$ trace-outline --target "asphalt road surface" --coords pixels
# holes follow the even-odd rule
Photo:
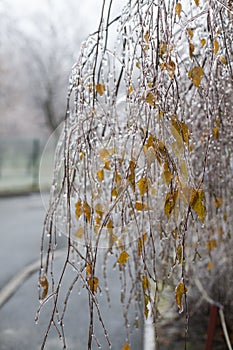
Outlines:
[[[0,254],[0,290],[6,286],[9,281],[27,265],[32,263],[39,259],[40,253],[40,241],[45,211],[40,195],[34,195],[6,198],[0,198],[0,233],[1,237]],[[0,308],[0,350],[35,350],[40,349],[43,335],[47,326],[50,313],[50,307],[49,303],[42,312],[38,324],[34,322],[36,311],[39,305],[37,291],[37,280],[38,274],[34,273],[31,277],[26,280],[17,290],[15,294]],[[74,291],[67,310],[67,316],[64,321],[67,341],[67,349],[72,350],[87,350],[87,330],[88,320],[87,295],[86,290],[81,288],[79,291]],[[103,318],[111,340],[113,350],[121,350],[125,342],[125,331],[124,322],[120,300],[120,285],[118,280],[115,275],[109,274],[110,283],[112,292],[111,297],[111,309],[104,296],[99,298],[99,302]],[[134,320],[134,311],[129,318],[130,327],[134,330],[130,337],[131,349],[136,350],[143,350],[143,345],[142,326],[140,330],[135,330],[133,326]],[[57,333],[52,331],[49,335],[45,350],[57,350],[62,349],[62,343],[58,338]],[[102,349],[109,349],[104,338],[102,329],[97,321],[96,328],[96,333],[100,341]],[[62,238],[60,245],[64,244],[64,238]],[[97,345],[94,345],[93,349],[98,349]],[[63,260],[61,255],[60,260],[61,265]],[[72,278],[72,271],[70,271],[71,276],[67,276]]]

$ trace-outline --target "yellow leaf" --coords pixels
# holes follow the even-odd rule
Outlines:
[[[133,88],[131,84],[129,87],[129,93],[132,94],[133,90]]]
[[[96,87],[97,94],[98,92],[101,97],[104,93],[104,92],[106,89],[104,84],[97,84]]]
[[[206,44],[206,39],[202,38],[200,42],[201,42],[202,47],[204,47]]]
[[[220,58],[221,64],[222,62],[225,66],[227,63],[226,57],[222,55]]]
[[[188,179],[188,170],[186,165],[186,161],[184,159],[182,162],[181,160],[180,167],[181,177],[183,182],[186,183]]]
[[[149,310],[148,305],[150,301],[150,297],[145,293],[144,294],[144,314],[147,320],[149,312]]]
[[[140,69],[140,61],[137,61],[136,63],[136,67]]]
[[[175,205],[178,195],[178,190],[177,190],[172,193],[168,192],[165,199],[164,210],[164,211],[166,215],[168,218],[169,219],[171,214],[174,209]]]
[[[214,55],[216,55],[218,53],[219,49],[219,44],[217,40],[214,40]]]
[[[214,127],[212,131],[213,131],[213,135],[216,140],[220,139],[219,138],[219,127]]]
[[[144,36],[145,41],[148,43],[149,43],[149,31],[147,30]]]
[[[39,283],[40,285],[43,289],[42,299],[43,299],[47,296],[49,285],[47,278],[47,277],[48,276],[44,275],[40,278]]]
[[[105,163],[108,159],[110,155],[110,151],[109,153],[108,149],[104,148],[103,149],[99,149],[98,153],[99,153],[100,158],[103,163]]]
[[[97,173],[97,177],[98,181],[102,182],[104,179],[104,170],[102,169],[100,170],[98,170]]]
[[[192,82],[196,87],[200,87],[200,83],[203,75],[204,73],[204,71],[202,67],[198,66],[195,67],[188,72],[188,76]]]
[[[84,232],[84,228],[83,227],[79,227],[79,228],[76,233],[75,236],[80,239],[83,237]]]
[[[191,61],[193,57],[193,53],[195,49],[195,47],[191,42],[189,45],[189,53]]]
[[[84,202],[83,205],[83,211],[85,216],[88,221],[89,222],[90,222],[91,216],[91,209],[88,203],[86,202]]]
[[[108,232],[112,234],[112,229],[113,231],[114,225],[112,219],[109,219],[106,226],[108,230]]]
[[[87,276],[90,277],[91,275],[91,273],[92,269],[90,264],[87,264],[86,269]]]
[[[183,248],[181,244],[179,244],[176,250],[176,256],[179,263],[180,265],[182,262],[183,252]]]
[[[161,58],[167,51],[167,44],[164,42],[160,42],[159,47],[159,52]]]
[[[191,208],[196,212],[199,219],[203,222],[204,222],[206,215],[206,205],[205,194],[203,190],[199,189],[200,190],[193,189],[192,192],[190,202]]]
[[[199,0],[194,0],[194,1],[197,7],[198,5],[199,7]]]
[[[149,290],[150,283],[148,279],[144,274],[142,277],[142,286],[144,293],[148,288]]]
[[[155,102],[155,95],[151,92],[147,92],[145,99],[147,103],[148,102],[150,105],[154,106]]]
[[[103,215],[106,211],[107,210],[105,206],[101,203],[97,203],[95,206],[95,208],[94,208],[97,214],[101,217],[103,216]]]
[[[83,212],[82,202],[83,201],[79,200],[75,203],[75,209],[76,207],[75,213],[78,219],[82,214]]]
[[[140,192],[141,197],[142,196],[147,192],[148,188],[148,183],[146,178],[141,178],[138,182],[137,184]]]
[[[130,256],[126,251],[122,251],[124,252],[121,252],[120,256],[118,257],[117,262],[121,265],[125,265]]]
[[[93,293],[96,293],[97,292],[98,284],[99,286],[99,281],[97,277],[89,277],[87,281],[90,288]]]
[[[138,252],[140,256],[142,254],[142,250],[144,245],[147,238],[147,233],[144,233],[143,236],[138,238]]]
[[[180,18],[181,10],[182,12],[182,7],[181,3],[177,3],[175,7],[175,12]]]
[[[171,131],[177,142],[179,143],[179,140],[177,140],[177,136],[174,132],[174,129],[172,128],[176,128],[175,129],[182,138],[186,146],[188,146],[189,136],[190,132],[188,127],[185,123],[180,121],[175,117],[173,115],[172,120],[171,127]]]
[[[131,349],[129,344],[127,343],[123,346],[122,350],[130,350]]]
[[[111,162],[110,161],[106,161],[104,164],[104,169],[109,170],[111,170]]]
[[[112,197],[118,197],[118,192],[116,188],[117,187],[114,187],[111,192]]]
[[[115,181],[118,187],[120,186],[118,185],[121,185],[122,178],[120,174],[116,171],[115,174]]]
[[[178,284],[176,288],[176,301],[177,305],[180,310],[181,313],[183,310],[182,299],[184,294],[187,293],[187,289],[186,288],[182,282],[178,283]]]
[[[173,176],[169,168],[169,166],[168,162],[165,162],[164,164],[162,178],[163,176],[163,180],[166,185],[172,180]]]
[[[193,29],[189,28],[188,30],[188,34],[191,40],[193,39],[194,32]]]
[[[171,78],[173,78],[175,73],[176,65],[174,61],[167,61],[169,62],[162,63],[160,66],[162,70],[167,70],[168,73]]]
[[[209,251],[210,251],[217,247],[217,243],[216,239],[210,239],[212,240],[208,240],[206,243],[206,246],[208,250]]]
[[[222,198],[218,197],[216,197],[214,203],[214,204],[217,209],[221,207],[222,206],[222,202],[223,202]]]
[[[147,204],[142,202],[136,201],[135,205],[135,209],[138,211],[148,210],[148,208]]]
[[[135,170],[136,162],[134,161],[130,160],[129,167],[129,172],[128,179],[130,184],[133,191],[134,193],[135,191]]]
[[[80,161],[84,158],[85,154],[83,151],[79,153],[79,157]]]
[[[208,271],[209,270],[212,270],[214,266],[212,262],[209,262],[207,266]]]

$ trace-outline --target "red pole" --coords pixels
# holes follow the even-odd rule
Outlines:
[[[208,330],[206,342],[205,350],[211,350],[212,348],[213,341],[214,337],[216,323],[218,310],[218,306],[214,305],[212,305],[211,308],[209,320]]]

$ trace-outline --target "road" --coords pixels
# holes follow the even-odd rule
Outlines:
[[[7,198],[0,198],[0,230],[1,234],[0,257],[0,289],[7,285],[10,279],[20,272],[25,266],[38,260],[40,253],[40,240],[45,213],[45,209],[39,194]],[[18,289],[14,295],[4,304],[0,310],[0,350],[40,350],[42,338],[48,322],[49,312],[49,302],[43,310],[38,324],[34,323],[35,314],[39,304],[37,297],[37,280],[38,274],[34,273],[31,277],[26,280]],[[67,318],[65,318],[65,325],[67,344],[67,349],[72,350],[86,350],[87,346],[86,342],[87,336],[88,314],[86,290],[83,288],[78,291],[74,291],[67,311]],[[104,295],[99,298],[100,307],[112,344],[112,350],[121,350],[125,342],[125,330],[120,301],[120,288],[119,281],[115,275],[109,274],[110,283],[112,291],[111,297],[112,303],[110,308]],[[129,318],[130,327],[134,330],[131,336],[131,349],[136,350],[142,350],[142,330],[137,330],[133,327],[134,319],[134,312],[132,311]],[[62,345],[54,331],[50,333],[45,349],[48,350],[57,350],[62,349]],[[108,349],[101,327],[96,323],[96,333],[101,343],[103,349]],[[60,257],[60,264],[62,264],[62,257]],[[94,345],[93,350],[99,348]],[[71,278],[73,272],[70,270]]]

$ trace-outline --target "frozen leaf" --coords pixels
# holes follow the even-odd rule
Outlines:
[[[144,294],[144,314],[146,319],[147,319],[149,314],[149,310],[148,305],[150,301],[150,297],[145,293]]]
[[[189,28],[188,30],[188,34],[191,40],[193,39],[194,32],[193,29]]]
[[[94,208],[97,214],[101,217],[103,216],[103,215],[106,211],[107,210],[105,206],[101,203],[97,203],[95,206],[95,208]]]
[[[110,155],[110,153],[108,149],[104,148],[103,149],[99,149],[98,153],[99,153],[100,158],[103,163],[105,163],[108,159]]]
[[[137,61],[136,63],[136,67],[140,69],[140,61]]]
[[[175,12],[180,18],[181,10],[182,12],[182,7],[181,3],[177,3],[175,7]]]
[[[97,277],[89,277],[87,281],[90,288],[92,292],[92,293],[96,293],[97,291],[97,289],[99,285],[99,281]]]
[[[91,216],[91,209],[88,203],[86,202],[84,202],[83,205],[83,211],[86,218],[88,222],[90,222]]]
[[[104,179],[104,170],[102,169],[100,170],[98,170],[97,173],[97,177],[98,181],[102,182]]]
[[[97,84],[96,86],[96,90],[99,95],[101,96],[105,93],[104,92],[106,89],[104,84]]]
[[[172,120],[171,127],[171,131],[177,142],[179,143],[179,140],[177,139],[177,135],[178,134],[174,133],[174,129],[175,129],[184,142],[186,146],[188,146],[189,138],[189,136],[190,132],[188,127],[185,123],[180,121],[175,117],[173,115]]]
[[[182,263],[183,249],[182,245],[180,244],[179,244],[176,249],[176,256],[179,264],[180,264]]]
[[[46,295],[47,296],[49,285],[47,278],[47,277],[48,276],[44,275],[40,278],[39,283],[40,285],[43,289],[42,299],[45,299]]]
[[[138,252],[140,256],[142,254],[142,250],[144,245],[147,238],[147,233],[144,233],[143,236],[138,238]]]
[[[206,205],[205,194],[203,190],[199,189],[198,190],[194,189],[192,191],[190,202],[191,208],[196,212],[199,219],[203,222],[204,222],[206,215]]]
[[[216,55],[218,53],[219,49],[219,44],[217,40],[214,40],[214,55]]]
[[[142,277],[142,286],[144,293],[148,288],[149,290],[150,283],[148,279],[144,274]]]
[[[227,61],[225,56],[222,55],[220,58],[220,60],[222,64],[227,65]]]
[[[169,62],[162,63],[160,66],[162,70],[167,70],[168,73],[171,78],[173,78],[175,73],[176,65],[174,61],[167,61]]]
[[[142,202],[136,201],[135,205],[135,209],[138,211],[148,210],[148,208],[147,204]]]
[[[132,94],[133,92],[133,88],[131,84],[129,87],[129,93]]]
[[[188,171],[187,167],[186,162],[184,159],[183,161],[181,161],[180,165],[181,179],[183,183],[181,184],[185,184],[187,182],[188,178]]]
[[[160,42],[159,47],[159,52],[161,58],[167,51],[167,44],[164,42]]]
[[[118,187],[120,186],[118,185],[121,185],[122,178],[120,174],[116,171],[115,174],[115,181]]]
[[[137,184],[140,192],[140,196],[143,196],[147,191],[148,187],[148,183],[146,178],[141,178],[138,182]]]
[[[151,92],[147,92],[145,98],[143,99],[151,105],[154,106],[155,102],[155,95]]]
[[[182,282],[181,282],[177,285],[176,290],[176,301],[177,305],[180,310],[180,314],[183,310],[183,308],[182,301],[183,295],[187,293],[187,289],[186,288]]]
[[[91,273],[92,269],[90,264],[87,264],[86,269],[87,276],[90,277],[91,275]]]
[[[200,87],[201,80],[204,73],[204,71],[202,67],[198,66],[197,66],[193,68],[188,72],[188,76],[192,82],[196,87]]]
[[[111,170],[111,162],[110,161],[106,161],[104,164],[104,169],[109,170]]]
[[[114,187],[111,192],[112,197],[118,197],[118,192],[116,188],[117,187]]]
[[[147,30],[144,36],[145,41],[148,43],[149,43],[149,31]]]
[[[166,185],[172,180],[173,176],[170,170],[168,162],[165,162],[164,164],[162,178],[163,176],[163,180]]]
[[[77,218],[78,218],[82,215],[83,211],[82,201],[80,200],[78,200],[75,204],[75,210],[76,208],[75,213]]]
[[[204,47],[206,44],[206,39],[202,38],[200,42],[201,42],[202,47]]]
[[[208,240],[206,243],[206,246],[209,252],[215,248],[217,247],[217,243],[216,239],[210,239],[212,240]]]
[[[174,209],[175,205],[178,196],[178,192],[177,190],[172,193],[168,192],[165,199],[164,210],[164,211],[168,219],[169,219],[171,214]]]
[[[207,268],[209,271],[213,269],[214,266],[212,262],[209,262],[207,266]]]
[[[130,350],[131,349],[129,344],[127,343],[123,346],[122,350]]]
[[[118,257],[117,262],[121,265],[125,265],[130,256],[126,251],[122,251],[124,252],[121,252],[120,256]]]
[[[84,232],[84,228],[83,227],[79,227],[79,228],[76,233],[75,236],[80,239],[83,237]]]
[[[193,57],[193,53],[195,49],[195,47],[191,42],[189,45],[189,53],[191,61]]]
[[[222,198],[218,197],[215,197],[215,199],[214,204],[217,209],[221,207],[222,206],[222,202],[223,202]]]
[[[197,7],[198,5],[199,7],[199,0],[194,0],[194,1]]]
[[[128,179],[131,187],[133,191],[134,193],[135,191],[135,168],[136,164],[134,160],[133,162],[131,159],[129,166],[129,172]]]
[[[79,153],[79,157],[80,161],[84,158],[85,154],[83,151]]]
[[[219,127],[217,126],[218,127],[214,127],[212,131],[213,131],[213,135],[216,140],[220,139],[219,138]]]

